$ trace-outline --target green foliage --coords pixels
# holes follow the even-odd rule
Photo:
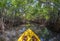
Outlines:
[[[37,18],[37,17],[41,18],[39,17],[44,17],[47,21],[50,17],[50,12],[55,12],[56,13],[60,5],[60,1],[58,0],[37,0],[39,1],[35,0],[0,0],[0,7],[2,11],[2,7],[3,8],[3,12],[2,13],[4,12],[5,13],[5,15],[9,16],[12,17],[10,16],[16,17],[17,16],[24,15],[25,13],[25,19],[29,20],[33,20]],[[54,7],[51,7],[51,2],[52,3],[56,5],[57,6],[52,5]],[[44,4],[42,8],[42,2]],[[4,11],[5,9],[7,10],[5,11]],[[48,3],[49,1],[49,5]],[[22,17],[23,17],[24,16],[22,16]]]
[[[0,0],[0,7],[2,7],[2,8],[6,6],[7,0]]]

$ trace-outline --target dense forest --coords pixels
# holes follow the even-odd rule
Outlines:
[[[57,36],[55,37],[59,36],[60,39],[59,33],[60,35],[60,0],[0,0],[0,37],[1,35],[0,39],[1,37],[0,41],[17,41],[17,40],[20,35],[21,34],[27,29],[30,28],[34,31],[35,31],[35,32],[40,38],[43,37],[44,39],[42,40],[47,41],[49,40],[47,38],[49,37],[50,40],[48,41],[60,41],[58,38],[54,40],[51,40],[51,36],[52,38],[54,34],[54,38],[56,34]],[[51,34],[52,32],[53,34],[52,36]],[[20,33],[21,31],[22,33]],[[49,32],[50,30],[50,33]],[[47,36],[44,36],[45,35]]]

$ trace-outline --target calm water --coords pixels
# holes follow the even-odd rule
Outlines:
[[[26,25],[21,25],[17,27],[9,27],[7,30],[7,27],[5,31],[2,35],[0,32],[0,41],[17,41],[19,37],[23,32],[29,28],[31,29],[37,34],[41,41],[60,41],[59,37],[60,39],[60,34],[57,34],[50,31],[44,26],[36,24],[24,24]]]

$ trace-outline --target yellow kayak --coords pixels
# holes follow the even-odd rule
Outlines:
[[[40,41],[40,40],[36,34],[30,29],[26,30],[19,38],[18,41]]]

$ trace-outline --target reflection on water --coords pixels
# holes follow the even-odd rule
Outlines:
[[[39,37],[41,40],[42,41],[60,41],[58,38],[60,38],[60,37],[59,33],[58,35],[51,32],[52,31],[46,30],[48,29],[44,26],[43,26],[36,24],[24,24],[26,25],[22,25],[17,27],[10,27],[9,29],[5,30],[6,31],[2,34],[0,34],[0,41],[17,41],[17,40],[23,32],[29,28],[33,30]],[[10,30],[10,28],[11,28],[11,29]]]

